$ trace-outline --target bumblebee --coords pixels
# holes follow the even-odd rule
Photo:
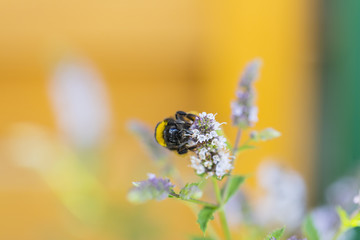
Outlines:
[[[197,116],[195,114],[187,113],[183,111],[177,111],[174,118],[167,118],[157,124],[155,128],[155,139],[160,145],[172,150],[176,151],[180,154],[186,154],[189,150],[193,150],[197,147],[195,142],[193,141],[191,137],[193,133],[190,128],[194,121]]]

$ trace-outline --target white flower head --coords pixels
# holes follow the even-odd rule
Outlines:
[[[206,177],[216,175],[220,180],[224,175],[229,173],[233,167],[231,162],[233,162],[226,145],[226,141],[225,137],[219,135],[216,131],[221,130],[220,127],[223,123],[219,124],[215,119],[216,114],[202,112],[196,119],[191,127],[191,129],[193,132],[194,141],[198,143],[197,148],[193,151],[196,155],[191,158],[191,167],[194,168],[197,174],[202,174],[206,173]]]

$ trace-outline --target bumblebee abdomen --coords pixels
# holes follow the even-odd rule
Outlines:
[[[167,145],[164,138],[164,131],[167,125],[167,121],[163,121],[158,123],[155,129],[155,138],[158,143],[162,146],[167,147]]]

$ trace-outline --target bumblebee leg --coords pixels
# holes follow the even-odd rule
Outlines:
[[[168,148],[170,150],[178,150],[178,147],[176,146],[169,145],[165,148]]]
[[[176,123],[176,122],[177,121],[172,118],[167,118],[163,120],[165,121],[170,125],[172,125]]]
[[[179,120],[185,122],[187,121],[183,118],[188,114],[186,112],[182,111],[177,111],[175,115],[176,120]]]
[[[182,148],[180,148],[176,151],[180,154],[186,154],[188,151],[188,149],[184,147]]]
[[[189,150],[193,150],[196,149],[197,145],[194,146],[186,148]]]
[[[189,137],[193,135],[193,132],[190,130],[186,128],[184,128],[180,130],[179,133],[179,135],[180,133],[182,137]]]
[[[195,121],[195,120],[197,116],[194,114],[188,113],[187,115],[186,113],[186,118],[190,119],[192,122]]]

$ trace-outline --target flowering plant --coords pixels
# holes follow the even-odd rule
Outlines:
[[[231,116],[232,124],[237,130],[235,142],[231,144],[225,136],[221,127],[224,123],[216,122],[216,114],[203,112],[195,115],[186,131],[187,142],[191,142],[191,152],[186,153],[189,155],[189,165],[199,177],[199,181],[183,185],[177,193],[170,179],[157,177],[153,174],[149,174],[148,180],[133,183],[134,187],[128,192],[128,200],[135,203],[141,203],[151,200],[163,200],[167,198],[173,198],[201,206],[201,209],[194,208],[197,215],[197,222],[204,235],[204,238],[193,237],[193,239],[233,239],[230,229],[226,211],[230,207],[233,200],[241,193],[239,189],[248,176],[233,175],[234,163],[239,153],[244,150],[254,148],[254,143],[273,139],[279,137],[281,133],[272,128],[267,128],[261,131],[250,131],[247,140],[240,146],[240,139],[244,132],[253,127],[258,120],[258,109],[255,103],[255,93],[254,82],[258,78],[261,61],[257,59],[248,64],[239,82],[235,100],[231,104],[232,112]],[[145,144],[157,164],[162,168],[162,174],[174,179],[178,179],[179,175],[176,168],[168,160],[168,151],[154,141],[152,132],[139,122],[132,122],[130,126],[132,131],[136,133]],[[338,208],[341,224],[334,240],[350,229],[360,225],[360,215],[357,211],[349,217],[342,208]],[[317,240],[321,239],[312,219],[309,215],[304,221],[302,234],[309,240]],[[211,180],[216,201],[207,201],[201,200],[205,184]],[[274,240],[281,239],[285,231],[285,227],[281,227],[266,236],[265,240]],[[214,218],[215,213],[218,213],[223,233],[223,238],[217,233],[210,223]],[[245,239],[259,239],[250,235],[244,235]],[[291,236],[287,240],[302,240],[295,236]],[[360,202],[360,194],[353,199],[356,203]]]

